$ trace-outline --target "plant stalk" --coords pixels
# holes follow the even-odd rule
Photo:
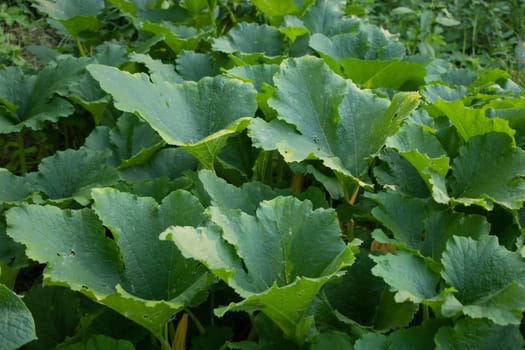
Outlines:
[[[75,38],[76,45],[78,49],[80,54],[82,57],[86,57],[86,53],[77,35]]]
[[[19,162],[19,166],[21,175],[23,175],[27,173],[27,166],[25,149],[24,136],[23,129],[18,135],[18,146]]]
[[[428,320],[430,318],[429,313],[429,306],[424,304],[422,306],[423,318],[424,320]]]
[[[202,324],[193,312],[188,308],[184,308],[184,311],[188,314],[189,318],[193,321],[198,330],[200,334],[205,334],[205,332],[206,332],[204,327]]]

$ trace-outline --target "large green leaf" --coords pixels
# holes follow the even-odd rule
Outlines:
[[[410,248],[418,250],[424,255],[439,260],[445,248],[447,240],[454,235],[462,235],[477,238],[490,232],[490,225],[482,215],[468,215],[454,212],[445,206],[440,206],[427,199],[414,198],[392,190],[375,194],[370,194],[366,196],[377,202],[378,206],[372,209],[372,215],[382,222],[393,234],[394,238]]]
[[[266,124],[263,120],[254,120],[249,127],[250,134],[255,142],[255,146],[268,150],[277,149],[288,162],[310,159],[321,159],[325,166],[343,174],[357,178],[367,173],[369,157],[378,151],[384,144],[387,137],[397,129],[397,123],[394,113],[388,113],[389,100],[377,96],[368,91],[361,90],[350,82],[342,79],[327,67],[322,60],[311,57],[283,61],[281,69],[274,79],[277,91],[269,101],[270,106],[277,110],[279,119]],[[290,126],[284,122],[293,124],[299,134]]]
[[[337,316],[342,315],[362,325],[367,326],[375,324],[374,319],[395,314],[395,306],[383,315],[379,307],[381,297],[386,285],[383,280],[373,275],[370,271],[374,264],[368,256],[367,251],[361,251],[356,257],[354,264],[346,269],[345,275],[336,283],[330,283],[324,286],[323,290],[317,295],[312,311],[318,328],[325,328],[339,326],[341,321]]]
[[[307,29],[312,33],[322,33],[331,36],[341,33],[354,32],[359,29],[359,22],[353,19],[344,16],[344,8],[346,5],[346,1],[342,0],[317,0],[314,5],[309,7],[305,15],[301,19]]]
[[[131,342],[127,340],[114,339],[103,335],[95,335],[90,337],[87,341],[57,347],[56,350],[135,350],[135,348]]]
[[[297,14],[300,10],[296,3],[296,1],[292,0],[252,0],[252,3],[261,11],[270,18],[275,17],[285,17],[283,16]]]
[[[142,30],[155,35],[158,39],[163,41],[173,52],[175,55],[185,50],[192,50],[196,49],[203,33],[198,31],[196,28],[182,25],[177,25],[171,22],[163,21],[159,23],[146,21],[146,22],[141,23],[140,28]]]
[[[330,123],[335,126],[339,118],[338,113],[338,107],[341,103],[348,90],[347,83],[328,68],[321,60],[311,57],[292,59],[286,61],[281,64],[280,70],[274,78],[277,89],[274,95],[269,102],[270,106],[278,111],[279,118],[293,124],[303,133],[309,134],[317,132],[318,143],[326,149],[330,141],[323,129],[330,127]]]
[[[104,0],[56,0],[52,1],[46,0],[37,0],[37,8],[43,11],[52,18],[57,19],[67,19],[76,16],[92,16],[96,15],[104,9]]]
[[[313,317],[308,315],[308,311],[314,298],[320,290],[334,275],[334,274],[316,278],[311,278],[299,277],[293,282],[285,286],[280,287],[274,284],[266,290],[266,291],[248,296],[242,301],[235,303],[231,303],[227,306],[220,307],[215,310],[216,314],[221,317],[228,311],[244,311],[250,313],[261,311],[269,318],[278,325],[283,332],[285,337],[294,341],[300,344],[304,343],[312,332],[314,321]]]
[[[276,199],[261,202],[254,217],[239,210],[232,210],[215,207],[208,208],[212,221],[222,229],[222,238],[213,236],[218,232],[216,226],[201,227],[197,229],[185,227],[173,227],[165,232],[162,236],[171,238],[186,256],[203,260],[213,272],[227,272],[219,276],[229,282],[242,296],[267,290],[275,283],[281,287],[291,283],[299,276],[315,278],[338,270],[340,266],[330,265],[339,254],[351,254],[340,239],[339,225],[332,210],[321,209],[313,210],[310,201],[302,202],[292,197],[277,197]],[[203,244],[190,246],[192,236]],[[222,248],[213,253],[209,251],[212,244]],[[232,263],[241,268],[237,269],[231,269]],[[326,247],[321,251],[317,248],[321,245]],[[297,220],[297,215],[301,216],[302,220]],[[316,234],[324,231],[323,235]],[[245,268],[241,267],[241,261]]]
[[[486,111],[491,115],[495,115],[500,118],[507,120],[509,122],[509,126],[516,131],[515,138],[516,142],[519,147],[524,148],[525,146],[525,101],[522,99],[517,99],[515,100],[511,100],[508,102],[501,102],[502,106],[498,106],[498,104],[494,103],[496,109],[491,108]]]
[[[197,81],[207,76],[213,76],[218,75],[219,71],[212,59],[211,53],[200,53],[192,51],[182,51],[177,57],[176,65],[178,73],[186,80],[190,80]]]
[[[86,140],[82,148],[93,151],[111,153],[107,158],[107,162],[112,166],[118,168],[120,179],[130,182],[150,181],[165,177],[173,180],[181,176],[183,171],[194,169],[198,164],[197,160],[181,148],[163,148],[165,144],[156,132],[145,122],[133,115],[126,113],[119,117],[117,123],[112,129],[102,126],[96,127]]]
[[[108,102],[107,98],[102,96],[102,92],[98,84],[87,72],[85,68],[88,64],[94,62],[94,58],[64,56],[57,57],[38,72],[38,75],[26,75],[18,68],[6,68],[0,72],[0,113],[0,132],[6,132],[17,131],[24,127],[35,129],[41,129],[46,121],[56,122],[59,118],[70,116],[74,111],[74,107],[65,98],[82,106],[91,112],[96,116],[100,116]]]
[[[434,103],[440,99],[446,101],[452,101],[460,99],[468,94],[467,89],[462,86],[458,88],[454,89],[447,86],[442,83],[438,82],[432,82],[432,84],[428,84],[421,90],[421,94],[425,99],[428,103]]]
[[[259,64],[255,65],[244,65],[232,68],[226,72],[228,76],[251,82],[257,90],[258,92],[262,92],[264,85],[273,85],[273,78],[275,74],[279,71],[279,65],[275,64]]]
[[[131,114],[125,113],[119,117],[113,129],[109,130],[107,127],[101,126],[95,129],[86,140],[84,147],[85,148],[101,152],[110,150],[112,154],[109,160],[110,164],[120,169],[124,169],[133,166],[140,165],[147,162],[159,149],[165,145],[157,133],[145,122]]]
[[[405,81],[413,78],[415,65],[393,61],[386,63],[385,61],[403,58],[405,49],[401,43],[387,38],[383,32],[375,26],[367,26],[363,25],[359,29],[358,33],[347,33],[334,36],[330,38],[323,34],[319,33],[312,35],[310,42],[310,46],[322,55],[332,67],[338,70],[338,65],[344,62],[345,72],[351,78],[357,78],[355,82],[361,84],[369,82],[367,87],[378,87],[382,84],[389,85],[387,87],[396,86],[400,87]],[[424,67],[418,67],[416,76],[421,83],[424,77]],[[400,69],[408,73],[410,67],[413,71],[405,77],[396,74],[395,70]],[[374,64],[364,64],[358,65],[359,60],[368,60],[366,61],[376,60]],[[392,78],[394,76],[396,81],[387,82],[387,78]],[[344,60],[349,58],[358,59],[358,60]],[[354,71],[361,68],[361,72]]]
[[[422,349],[433,349],[435,346],[434,341],[434,337],[439,328],[443,324],[442,320],[430,319],[432,320],[427,320],[420,325],[410,327],[410,328],[397,330],[387,335],[379,333],[365,333],[355,344],[355,350],[379,349],[383,350],[394,349],[399,350]]]
[[[182,191],[176,191],[165,198],[160,205],[152,198],[144,197],[137,197],[131,194],[119,192],[110,188],[93,190],[94,202],[93,208],[105,226],[110,229],[120,249],[125,269],[122,274],[123,278],[123,287],[139,297],[152,300],[170,300],[181,294],[197,280],[201,274],[197,272],[193,273],[196,264],[184,259],[172,244],[158,240],[158,236],[163,230],[172,225],[197,226],[204,221],[203,209],[197,199],[188,192]],[[135,211],[138,215],[124,215]]]
[[[14,203],[22,200],[28,196],[33,190],[30,183],[23,177],[17,176],[12,173],[6,169],[0,168],[0,203]]]
[[[292,197],[278,197],[270,201],[263,201],[253,216],[238,210],[229,210],[216,207],[208,208],[214,225],[199,228],[183,227],[172,227],[164,232],[161,237],[173,240],[184,255],[202,262],[217,276],[230,285],[244,300],[219,309],[217,312],[220,316],[229,310],[261,311],[278,324],[286,335],[302,343],[313,320],[305,318],[308,307],[321,287],[338,273],[340,269],[351,264],[354,259],[351,243],[347,246],[341,241],[339,228],[334,211],[323,209],[312,210],[312,205],[309,201],[302,202]]]
[[[6,233],[5,223],[0,220],[0,284],[2,284],[9,288],[14,289],[18,273],[20,270],[28,265],[28,260],[26,256],[24,247],[20,244],[12,240]]]
[[[351,349],[353,344],[352,340],[349,335],[345,333],[336,331],[331,331],[333,332],[322,333],[317,336],[312,343],[311,350],[320,350],[329,348],[340,349]]]
[[[82,204],[87,204],[91,197],[90,190],[95,187],[111,185],[116,183],[119,178],[116,169],[107,164],[107,154],[84,149],[75,150],[69,149],[67,150],[58,152],[54,155],[43,160],[40,164],[38,173],[31,173],[26,176],[28,180],[37,191],[41,191],[47,198],[58,202],[73,199]]]
[[[440,278],[438,273],[431,270],[422,258],[416,256],[409,252],[398,250],[395,255],[391,254],[370,257],[376,262],[376,266],[371,270],[374,275],[383,278],[396,292],[395,298],[396,302],[410,301],[416,303],[420,303],[427,299],[432,299],[438,296],[437,287]]]
[[[105,237],[103,227],[93,212],[87,209],[73,211],[69,210],[65,211],[53,206],[26,205],[10,209],[6,214],[8,226],[7,233],[16,241],[26,245],[26,254],[33,260],[48,264],[43,276],[50,282],[66,284],[72,289],[78,291],[86,287],[88,292],[104,296],[110,294],[115,286],[119,283],[122,264],[115,242]]]
[[[384,31],[373,25],[362,24],[357,33],[342,34],[334,36],[330,39],[319,33],[312,36],[310,43],[314,49],[320,44],[319,51],[320,51],[338,60],[349,57],[367,60],[390,60],[402,58],[405,54],[405,49],[402,43],[390,37],[386,36]]]
[[[525,174],[525,151],[513,146],[513,140],[508,134],[500,133],[490,133],[472,137],[459,151],[459,156],[453,160],[452,165],[453,182],[451,186],[455,202],[467,205],[477,204],[491,211],[495,203],[511,209],[519,209],[525,198],[525,182],[523,178]]]
[[[166,9],[160,7],[161,3],[153,3],[149,0],[107,0],[117,8],[130,15],[129,17],[138,29],[144,21],[148,21],[159,22],[161,21],[182,22],[188,19],[185,12],[181,7],[176,6],[172,6]]]
[[[251,82],[258,91],[257,100],[259,107],[259,109],[263,111],[266,120],[274,119],[276,115],[275,110],[268,105],[268,100],[272,96],[274,89],[273,77],[279,69],[279,65],[275,64],[258,64],[256,65],[245,65],[234,67],[226,72],[227,76]]]
[[[212,49],[219,52],[232,53],[238,52],[242,54],[248,54],[261,53],[268,57],[283,55],[283,46],[280,32],[275,27],[267,25],[260,25],[253,23],[242,22],[238,24],[228,32],[227,37],[222,37],[215,39],[212,45]]]
[[[278,30],[285,35],[289,40],[290,38],[291,43],[295,42],[297,38],[309,33],[309,31],[304,24],[299,18],[295,16],[287,15]]]
[[[419,305],[408,301],[399,304],[396,300],[396,293],[389,288],[385,288],[377,305],[374,317],[374,328],[378,330],[382,330],[397,329],[407,327],[414,319],[419,309]]]
[[[254,182],[244,183],[240,188],[230,184],[215,175],[209,171],[203,170],[199,172],[199,178],[202,183],[205,190],[211,198],[211,202],[214,206],[226,209],[239,209],[248,214],[254,215],[260,203],[265,200],[269,200],[278,196],[289,194],[288,190],[276,190],[259,182]]]
[[[39,76],[29,75],[25,75],[19,67],[8,67],[0,72],[0,133],[6,133],[18,131],[24,127],[28,127],[34,129],[41,129],[44,125],[44,121],[55,121],[62,117],[70,116],[74,110],[72,105],[64,99],[55,95],[55,91],[52,84],[46,78],[53,78],[52,82],[56,84],[61,78],[48,73],[54,68],[48,68],[41,71]],[[62,74],[68,74],[66,69]]]
[[[91,73],[100,83],[103,89],[109,92],[114,98],[115,106],[121,110],[134,113],[146,120],[168,144],[182,146],[208,167],[212,169],[214,159],[230,135],[245,128],[249,117],[253,116],[257,108],[256,99],[256,93],[251,84],[241,82],[237,80],[229,80],[223,77],[205,78],[196,83],[188,81],[181,84],[171,84],[167,82],[151,82],[145,74],[130,74],[111,67],[100,65],[90,65],[88,69]],[[231,103],[234,101],[242,101],[242,103]],[[121,88],[126,85],[126,89]]]
[[[518,326],[508,325],[510,326],[502,326],[496,325],[487,320],[481,319],[471,319],[467,318],[458,321],[453,327],[442,327],[436,334],[435,339],[436,349],[441,350],[491,350],[500,348],[505,349],[522,349],[525,343],[521,334]]]
[[[462,101],[447,101],[440,99],[431,105],[436,108],[446,115],[450,120],[464,140],[467,141],[474,136],[481,135],[491,132],[497,132],[506,133],[513,137],[516,132],[509,125],[508,121],[500,118],[490,118],[485,115],[485,110],[465,107]]]
[[[462,237],[455,237],[448,243],[442,259],[443,267],[442,275],[446,282],[457,290],[453,299],[449,299],[447,304],[443,306],[443,311],[450,315],[460,312],[474,318],[487,318],[499,325],[520,324],[522,317],[522,313],[525,309],[525,263],[518,253],[508,251],[503,247],[499,246],[497,238],[493,236],[486,236],[477,241],[470,238]]]
[[[423,180],[416,169],[402,156],[401,156],[396,150],[389,148],[384,148],[379,155],[379,159],[384,162],[377,165],[373,170],[375,177],[379,184],[385,187],[391,188],[397,191],[419,198],[423,198],[428,197],[429,192],[427,185]]]
[[[445,183],[445,178],[449,170],[450,159],[435,135],[416,124],[407,123],[394,135],[388,138],[386,142],[387,146],[397,149],[404,158],[408,160],[417,171],[426,184],[428,188],[437,202],[447,204],[450,198]]]
[[[38,9],[45,13],[51,18],[59,21],[73,37],[78,37],[80,33],[87,30],[95,32],[100,28],[101,24],[97,17],[104,9],[105,5],[103,0],[57,0],[53,1],[45,0],[38,0],[36,6]]]
[[[197,160],[181,148],[167,148],[161,150],[153,155],[146,163],[132,167],[126,168],[121,170],[121,176],[128,181],[133,181],[135,182],[145,180],[154,180],[161,177],[166,177],[170,179],[175,180],[181,176],[185,171],[197,169],[198,165]]]
[[[157,133],[146,123],[133,115],[125,114],[118,119],[115,128],[110,131],[109,136],[110,141],[114,146],[114,152],[121,161],[120,169],[143,163],[147,160],[160,148],[165,145]]]
[[[425,66],[421,64],[398,60],[365,60],[357,58],[348,57],[341,59],[341,64],[344,68],[345,77],[346,76],[356,83],[366,88],[389,88],[397,90],[415,90],[424,84],[424,80],[427,73]]]
[[[186,260],[169,244],[158,240],[159,233],[170,225],[181,224],[186,225],[199,223],[202,218],[202,208],[188,192],[174,192],[159,205],[152,198],[143,198],[109,189],[101,189],[94,192],[96,210],[115,238],[114,240],[106,238],[103,225],[91,210],[64,211],[52,206],[40,206],[32,205],[14,208],[8,214],[9,236],[27,246],[27,255],[33,259],[48,265],[44,272],[46,283],[65,285],[74,290],[80,291],[96,301],[106,305],[145,327],[158,337],[163,338],[163,327],[175,314],[186,306],[200,302],[213,278],[196,266],[196,262]],[[115,212],[116,204],[120,210]]]
[[[4,285],[0,283],[0,348],[4,350],[14,350],[18,349],[25,344],[36,338],[35,327],[34,321],[30,312],[20,298],[13,292]]]
[[[193,261],[185,260],[173,246],[158,240],[158,235],[170,225],[197,225],[203,220],[202,207],[195,197],[184,191],[176,191],[166,197],[159,205],[151,198],[144,198],[110,189],[94,190],[94,208],[104,225],[110,229],[119,247],[122,260],[125,268],[121,273],[121,282],[116,288],[117,292],[104,299],[102,302],[149,329],[156,335],[162,334],[163,325],[184,307],[200,302],[206,296],[208,288],[213,279]],[[134,211],[141,215],[124,215]],[[116,204],[123,212],[113,210]]]
[[[143,63],[147,68],[152,82],[161,83],[162,81],[166,81],[172,83],[182,83],[183,81],[181,76],[175,72],[175,68],[173,64],[164,63],[160,60],[153,59],[151,56],[134,52],[130,54],[130,59],[136,62]]]
[[[36,332],[38,339],[25,346],[30,350],[42,350],[53,349],[67,338],[73,336],[79,324],[81,316],[80,308],[81,300],[81,295],[70,290],[64,287],[43,287],[40,285],[34,285],[24,296],[24,301],[33,316],[36,326]]]
[[[402,152],[407,152],[413,150],[417,150],[430,156],[436,158],[446,155],[446,153],[439,141],[435,136],[421,126],[410,123],[405,123],[396,134],[388,139],[386,144],[390,147],[395,148]]]

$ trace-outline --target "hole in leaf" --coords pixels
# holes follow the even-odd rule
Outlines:
[[[241,260],[241,264],[242,268],[247,275],[249,271],[248,270],[246,265],[245,264],[244,260],[241,259],[240,262]]]
[[[111,231],[107,228],[105,228],[105,237],[110,239],[112,240],[116,239],[115,238]]]

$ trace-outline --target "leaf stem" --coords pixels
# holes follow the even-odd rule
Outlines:
[[[295,193],[300,193],[302,189],[302,187],[304,180],[304,174],[295,174],[292,178],[291,187],[291,191]]]
[[[475,47],[477,32],[477,25],[479,13],[476,13],[476,15],[474,19],[472,33],[472,39],[471,45],[472,45],[470,54],[473,56],[475,56],[476,47]]]
[[[430,318],[429,313],[429,306],[424,304],[422,306],[423,318],[424,320],[428,320]]]
[[[86,53],[77,35],[75,38],[76,45],[78,49],[80,54],[82,57],[86,57]]]
[[[166,323],[163,328],[162,334],[154,333],[150,333],[151,341],[152,345],[153,344],[155,339],[159,341],[162,350],[172,350],[171,346],[168,340],[168,326]]]
[[[215,27],[215,33],[217,36],[217,27],[215,21],[215,9],[217,5],[217,0],[214,0],[210,3],[212,4],[208,3],[209,12],[210,16],[210,20],[213,27]]]
[[[184,350],[186,347],[186,340],[188,325],[188,313],[184,313],[179,321],[172,342],[172,350]]]
[[[358,184],[357,183],[350,198],[348,202],[352,207],[354,205],[358,195],[360,189],[360,185]]]
[[[211,305],[210,312],[210,322],[211,326],[214,326],[215,324],[215,316],[213,312],[213,310],[215,307],[215,291],[212,290],[210,294],[210,307]]]
[[[22,129],[18,134],[18,150],[20,166],[20,171],[22,175],[26,174],[27,172],[27,166],[25,148],[24,137],[24,133]]]
[[[258,331],[257,329],[254,315],[251,312],[249,315],[251,325],[252,325],[251,329],[246,339],[250,341],[256,340],[258,337]]]
[[[206,332],[204,327],[202,324],[193,312],[188,308],[184,308],[184,310],[188,315],[194,323],[198,330],[200,334],[205,334],[205,332]]]
[[[18,274],[19,269],[15,268],[12,268],[6,264],[0,264],[1,269],[2,273],[0,276],[0,283],[4,284],[5,285],[10,289],[14,289],[16,278]]]

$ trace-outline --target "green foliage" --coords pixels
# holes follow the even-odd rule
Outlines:
[[[522,63],[523,22],[513,22],[524,13],[513,1],[442,3],[410,0],[396,4],[372,1],[122,0],[59,1],[35,0],[33,9],[14,11],[15,1],[0,5],[2,29],[30,25],[25,16],[39,16],[61,39],[55,50],[36,49],[37,66],[10,59],[19,66],[0,68],[0,213],[0,349],[327,349],[433,349],[524,348],[523,317],[525,310],[524,184],[525,172],[525,92],[517,70]],[[509,55],[496,69],[482,65],[496,61],[498,49]],[[372,23],[381,23],[396,36]],[[517,60],[508,60],[514,49]]]
[[[21,299],[12,291],[4,285],[0,283],[0,306],[1,314],[0,321],[1,329],[0,334],[1,338],[0,345],[1,349],[16,349],[28,342],[36,338],[34,321],[30,312]]]
[[[488,64],[500,66],[509,71],[515,79],[523,84],[525,76],[523,74],[523,42],[525,38],[525,10],[522,3],[517,0],[501,1],[462,1],[445,2],[409,0],[394,2],[370,1],[356,1],[361,4],[361,15],[365,12],[374,23],[382,25],[392,33],[397,33],[406,44],[410,54],[420,53],[427,56],[440,57],[444,56],[464,66],[476,66]]]
[[[56,40],[46,24],[45,19],[39,18],[32,13],[29,2],[24,0],[7,0],[0,3],[0,67],[15,65],[20,66],[27,66],[35,67],[40,65],[35,56],[39,52],[53,53],[55,51],[50,48],[45,48],[56,44]]]

